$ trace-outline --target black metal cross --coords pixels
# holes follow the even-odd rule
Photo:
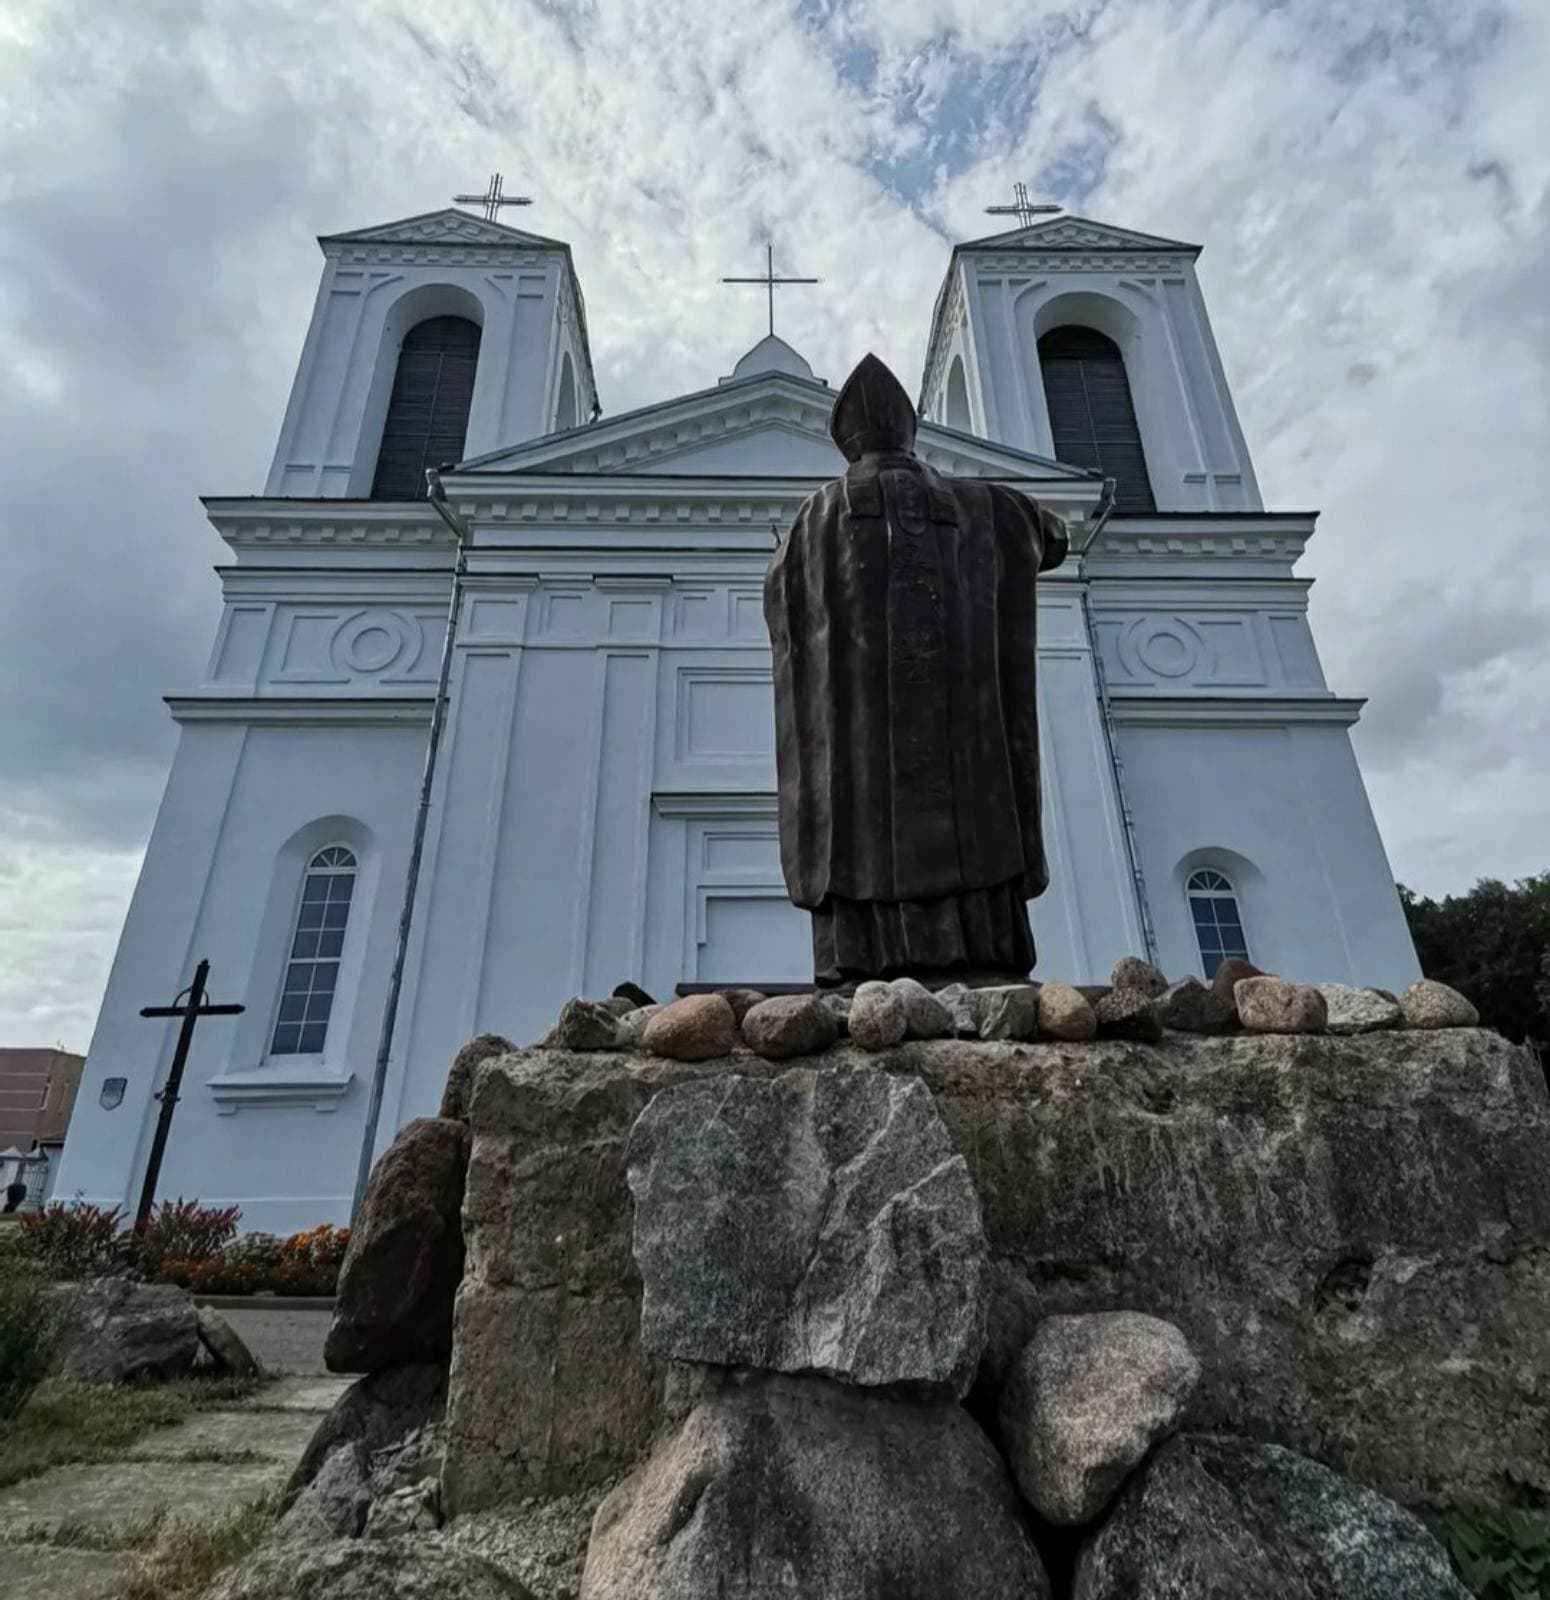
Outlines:
[[[987,206],[985,210],[987,214],[1006,215],[1015,215],[1022,227],[1030,226],[1037,215],[1057,213],[1063,208],[1058,204],[1031,202],[1026,184],[1018,180],[1014,185],[1014,200],[1012,204]]]
[[[154,1202],[155,1192],[196,1022],[201,1016],[238,1015],[246,1009],[242,1004],[211,1004],[206,1000],[205,986],[210,966],[208,959],[201,959],[197,966],[192,984],[169,1006],[142,1007],[141,1016],[151,1018],[181,1017],[182,1022],[167,1079],[155,1096],[161,1105],[135,1221],[137,1233],[147,1222]]]
[[[503,175],[497,172],[491,175],[485,194],[462,194],[453,196],[454,204],[482,205],[486,220],[497,221],[499,207],[508,205],[525,206],[533,203],[529,197],[503,195]]]
[[[779,285],[802,284],[817,284],[823,280],[816,277],[787,277],[775,275],[773,269],[773,244],[767,244],[767,273],[757,277],[722,277],[721,282],[729,284],[759,284],[767,287],[769,332],[772,337],[774,332],[773,316],[775,287]]]

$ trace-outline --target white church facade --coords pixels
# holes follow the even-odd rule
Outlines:
[[[246,1011],[200,1022],[158,1192],[242,1206],[245,1226],[284,1231],[347,1217],[395,954],[458,543],[421,491],[425,466],[443,462],[448,508],[472,532],[377,1143],[436,1106],[453,1052],[481,1030],[533,1041],[571,994],[605,994],[628,978],[663,999],[680,983],[800,981],[812,976],[808,920],[787,903],[776,851],[771,670],[760,595],[771,552],[804,496],[843,467],[826,431],[834,392],[781,340],[764,339],[721,382],[614,418],[599,415],[582,296],[567,246],[453,210],[322,240],[325,272],[264,494],[205,502],[232,558],[221,570],[225,602],[204,680],[168,698],[181,738],[102,1006],[55,1195],[132,1205],[142,1180],[177,1023],[142,1019],[210,959],[212,996]],[[920,455],[940,471],[1009,480],[1068,519],[1071,558],[1041,581],[1037,625],[1049,892],[1031,908],[1041,974],[1102,982],[1119,955],[1150,952],[1169,973],[1210,972],[1224,953],[1302,978],[1402,986],[1419,971],[1348,735],[1362,704],[1327,687],[1306,616],[1309,582],[1295,575],[1315,514],[1264,510],[1195,276],[1195,247],[1065,215],[955,248],[934,312],[921,399]]]

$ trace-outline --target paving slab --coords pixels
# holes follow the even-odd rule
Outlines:
[[[93,1600],[104,1592],[127,1565],[127,1557],[121,1553],[40,1545],[0,1547],[0,1571],[4,1576],[8,1592],[15,1595],[45,1597],[49,1600]]]
[[[171,1460],[200,1456],[220,1458],[247,1451],[290,1466],[298,1460],[320,1421],[318,1412],[294,1408],[270,1410],[223,1410],[198,1413],[177,1424],[153,1430],[130,1445],[124,1454],[131,1460]]]
[[[55,1537],[61,1530],[80,1528],[94,1535],[114,1536],[159,1510],[181,1518],[201,1518],[219,1513],[283,1484],[295,1462],[264,1458],[257,1462],[179,1463],[143,1460],[61,1468],[11,1486],[0,1495],[0,1539],[38,1541]]]
[[[356,1379],[348,1376],[332,1376],[322,1377],[300,1376],[284,1378],[264,1386],[246,1400],[236,1404],[242,1409],[269,1411],[301,1411],[319,1414],[328,1411]]]
[[[249,1300],[245,1303],[232,1296],[209,1302],[240,1336],[264,1371],[284,1374],[325,1375],[327,1371],[323,1361],[323,1347],[332,1318],[333,1301],[321,1299],[312,1302]]]

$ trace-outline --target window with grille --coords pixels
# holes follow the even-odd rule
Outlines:
[[[1079,326],[1063,326],[1046,333],[1038,342],[1038,357],[1052,431],[1053,453],[1060,462],[1095,470],[1116,480],[1116,511],[1148,512],[1156,509],[1123,356],[1115,342],[1096,330]]]
[[[1212,869],[1201,869],[1191,874],[1187,882],[1186,891],[1202,963],[1203,975],[1209,982],[1225,958],[1232,956],[1247,959],[1249,954],[1236,895],[1232,885],[1225,875]]]
[[[349,849],[336,845],[316,852],[307,868],[270,1051],[273,1055],[322,1054],[335,995],[346,927],[357,873],[357,860]]]
[[[406,334],[400,350],[370,497],[412,500],[426,495],[425,470],[461,460],[465,443],[481,337],[480,326],[464,318],[443,315],[419,323]]]

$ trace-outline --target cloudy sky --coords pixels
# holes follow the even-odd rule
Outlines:
[[[1540,0],[984,0],[403,0],[5,0],[0,33],[0,1043],[85,1046],[175,741],[159,696],[197,681],[218,615],[217,542],[195,497],[261,489],[321,267],[314,236],[435,208],[497,167],[539,203],[514,220],[574,243],[604,406],[611,413],[712,382],[760,332],[760,297],[718,285],[719,274],[757,269],[769,235],[785,269],[823,275],[821,289],[787,292],[780,327],[824,374],[841,374],[869,346],[914,379],[949,243],[996,227],[980,213],[1018,178],[1080,213],[1204,243],[1203,287],[1268,503],[1324,511],[1309,557],[1316,631],[1333,688],[1371,697],[1356,743],[1397,876],[1432,894],[1550,868],[1550,580],[1541,546],[1550,538],[1550,9]]]

